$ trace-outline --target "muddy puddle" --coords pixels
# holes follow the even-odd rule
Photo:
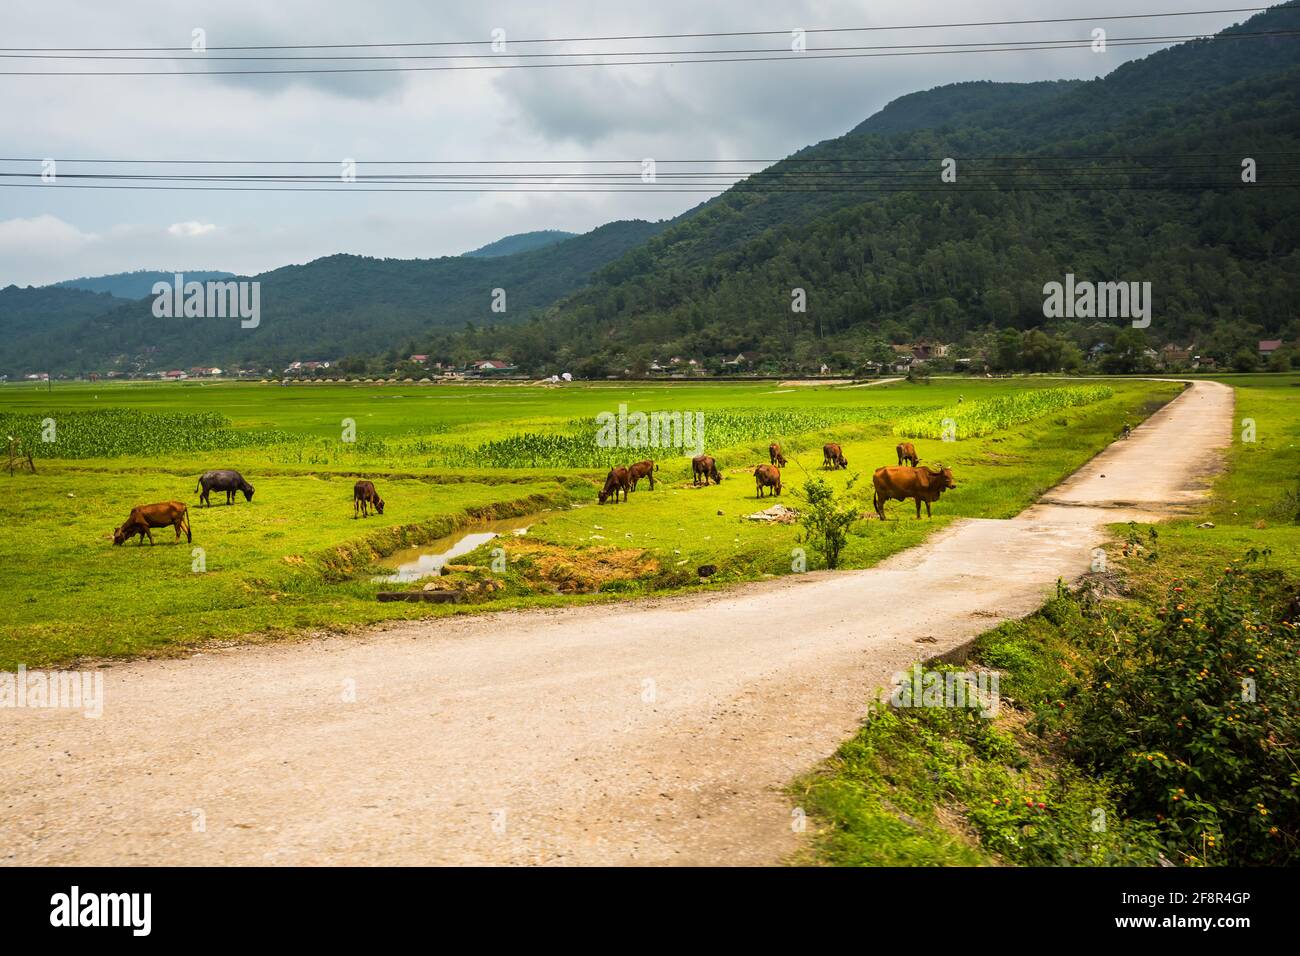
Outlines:
[[[514,518],[480,522],[464,526],[452,534],[420,546],[397,551],[378,562],[390,572],[376,577],[372,581],[386,583],[399,583],[410,582],[439,574],[443,566],[468,553],[499,536],[523,533],[540,518],[537,514]]]

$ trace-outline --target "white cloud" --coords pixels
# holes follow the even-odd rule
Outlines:
[[[183,222],[174,223],[166,228],[169,234],[176,237],[193,237],[205,235],[214,232],[218,227],[214,224],[191,220]]]
[[[75,226],[49,214],[43,214],[30,218],[18,218],[0,221],[0,254],[9,255],[23,254],[44,256],[74,254],[99,237],[82,231]]]

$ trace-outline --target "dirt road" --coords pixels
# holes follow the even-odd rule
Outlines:
[[[479,616],[446,622],[408,624],[362,637],[222,650],[182,660],[133,663],[106,669],[104,716],[96,721],[68,711],[0,710],[0,854],[5,862],[70,864],[773,863],[798,846],[783,786],[851,736],[872,692],[913,661],[957,647],[991,625],[1035,610],[1057,579],[1084,573],[1106,522],[1167,514],[1192,501],[1230,438],[1233,393],[1225,385],[1198,383],[1015,520],[963,520],[921,546],[867,571],[799,575],[726,591],[629,604]]]

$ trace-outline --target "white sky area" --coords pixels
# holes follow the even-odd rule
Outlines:
[[[1113,47],[1104,55],[1083,50],[743,63],[274,77],[244,76],[67,77],[0,76],[0,156],[53,158],[326,160],[355,157],[363,174],[368,160],[776,159],[812,143],[841,135],[900,95],[958,81],[1093,78],[1159,46]],[[1191,0],[1081,0],[852,3],[829,0],[746,0],[742,2],[482,2],[453,4],[395,0],[362,3],[246,0],[186,4],[159,0],[80,1],[0,6],[0,34],[6,47],[188,47],[193,28],[206,29],[208,46],[487,40],[498,27],[508,39],[871,26],[1100,15],[1094,22],[808,36],[809,50],[844,45],[1088,38],[1093,26],[1105,26],[1112,37],[1211,32],[1249,17],[1246,13],[1107,22],[1103,15],[1210,9],[1233,5]],[[583,232],[614,219],[672,217],[708,198],[702,194],[322,194],[98,190],[37,186],[0,189],[0,285],[29,285],[135,269],[218,269],[250,274],[335,253],[410,258],[458,254],[509,234],[542,228]],[[534,47],[529,52],[569,50],[740,49],[786,45],[782,37],[738,37]],[[0,70],[128,68],[82,61],[0,59]],[[180,69],[186,60],[136,63],[135,69]]]

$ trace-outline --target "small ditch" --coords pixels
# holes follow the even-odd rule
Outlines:
[[[379,561],[380,566],[389,569],[389,573],[371,578],[376,583],[407,583],[439,575],[443,567],[457,558],[504,534],[522,534],[540,518],[534,514],[519,517],[480,522],[463,526],[450,535],[416,547],[399,550]]]

